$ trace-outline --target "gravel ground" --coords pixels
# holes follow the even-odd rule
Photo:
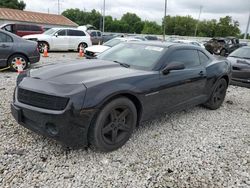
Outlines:
[[[10,113],[10,104],[17,74],[6,71],[0,73],[0,144],[0,187],[127,187],[163,187],[167,188],[184,187],[250,187],[250,89],[230,85],[225,102],[219,110],[211,111],[199,106],[189,110],[162,116],[158,119],[143,123],[135,132],[129,142],[123,148],[111,153],[96,153],[90,150],[65,150],[58,144],[52,140],[40,136],[20,126],[15,122]],[[76,53],[67,53],[63,55],[59,53],[53,53],[49,59],[42,59],[40,64],[44,64],[55,59],[66,62],[70,59],[79,59]]]

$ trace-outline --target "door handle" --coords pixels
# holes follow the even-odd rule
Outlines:
[[[8,45],[2,44],[0,47],[5,48],[10,47]]]
[[[204,76],[204,72],[202,71],[200,71],[199,75],[202,76]]]

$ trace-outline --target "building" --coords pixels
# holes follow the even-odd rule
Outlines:
[[[78,27],[78,25],[72,21],[62,15],[51,14],[35,12],[18,10],[17,9],[1,8],[0,9],[0,25],[10,23],[12,23],[33,24],[43,26],[44,28],[61,27]]]

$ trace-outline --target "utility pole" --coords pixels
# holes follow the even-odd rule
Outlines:
[[[166,19],[165,21],[167,10],[167,0],[165,0],[165,8],[164,12],[163,25],[163,41],[167,40],[166,39]]]
[[[105,0],[104,0],[103,5],[103,29],[102,30],[104,34],[105,28],[105,11],[106,5]]]
[[[58,0],[58,15],[60,15],[60,0]]]
[[[247,24],[246,31],[244,37],[244,39],[247,39],[248,32],[250,23],[250,12],[249,14],[248,23]]]
[[[202,10],[203,7],[201,5],[200,8],[198,19],[195,30],[195,32],[194,36],[196,37],[197,36],[197,32],[200,19]]]

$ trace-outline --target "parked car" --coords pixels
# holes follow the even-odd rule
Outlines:
[[[190,44],[195,45],[200,47],[205,48],[205,46],[203,44],[196,41],[188,40],[181,40],[177,39],[179,40],[175,40],[172,42],[179,43]]]
[[[40,61],[40,54],[38,50],[37,49],[37,43],[33,41],[27,41],[18,36],[6,31],[2,30],[0,30],[0,67],[6,67],[10,66],[11,71],[17,71],[17,67],[16,63],[18,59],[22,64],[22,68],[25,69],[29,66],[30,62],[32,64]]]
[[[142,41],[141,39],[129,37],[125,38],[121,37],[116,37],[118,38],[113,38],[115,39],[110,40],[102,45],[98,45],[89,47],[85,49],[85,57],[88,59],[92,59],[94,58],[99,54],[109,49],[122,42],[135,41]]]
[[[204,44],[206,49],[212,54],[224,56],[226,56],[238,48],[241,47],[240,42],[239,44],[239,39],[238,39],[234,37],[229,37],[225,38],[214,38],[209,41],[208,42]]]
[[[53,28],[44,32],[43,34],[31,35],[24,36],[23,38],[29,40],[37,41],[39,50],[42,53],[44,51],[44,47],[47,46],[48,50],[55,51],[60,51],[75,50],[79,51],[80,46],[82,46],[86,48],[92,45],[92,43],[90,37],[88,33],[81,30],[70,28]]]
[[[229,55],[227,59],[232,63],[232,80],[237,82],[248,83],[250,87],[250,48],[249,46],[245,46],[236,50],[230,54]]]
[[[102,44],[103,43],[103,39],[101,31],[97,30],[90,30],[86,31],[88,32],[91,38],[92,43],[93,45]]]
[[[12,114],[19,124],[40,134],[57,140],[70,147],[90,146],[97,150],[107,152],[117,149],[127,142],[136,126],[141,122],[153,118],[162,113],[175,111],[201,104],[213,110],[220,107],[225,97],[227,88],[231,78],[231,67],[229,62],[225,59],[219,61],[203,49],[195,46],[169,43],[134,42],[120,44],[101,54],[94,60],[86,60],[82,63],[76,62],[57,65],[52,65],[26,72],[18,77],[14,100],[11,106]]]
[[[30,25],[26,24],[5,24],[1,26],[0,27],[0,28],[4,30],[12,33],[17,35],[21,37],[26,35],[35,34],[40,34],[44,32],[45,31],[41,26],[29,24]]]

